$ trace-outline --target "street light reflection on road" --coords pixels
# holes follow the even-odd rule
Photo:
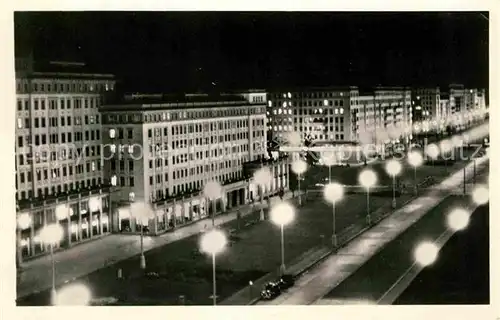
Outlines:
[[[415,261],[420,265],[424,267],[428,266],[432,264],[436,261],[438,254],[439,250],[437,246],[432,242],[425,241],[420,244],[419,244],[415,250],[414,255]]]

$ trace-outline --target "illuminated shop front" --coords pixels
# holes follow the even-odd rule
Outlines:
[[[42,229],[47,225],[55,223],[59,223],[62,227],[64,231],[64,236],[60,243],[55,245],[56,249],[69,247],[76,243],[80,243],[89,240],[111,233],[108,216],[109,212],[109,198],[107,194],[100,192],[96,192],[49,200],[39,203],[32,203],[29,208],[23,208],[17,212],[18,221],[23,221],[23,223],[18,223],[18,233],[20,249],[23,258],[36,256],[48,253],[48,246],[42,242],[39,235]]]

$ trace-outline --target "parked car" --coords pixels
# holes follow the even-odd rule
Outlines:
[[[261,295],[262,299],[267,300],[271,300],[275,298],[281,294],[281,289],[278,283],[274,282],[268,282],[264,287],[262,291],[261,290]]]
[[[293,276],[288,274],[285,274],[277,281],[278,285],[282,291],[290,288],[291,286],[292,288],[295,283],[295,280]]]

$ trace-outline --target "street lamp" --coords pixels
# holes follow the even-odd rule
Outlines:
[[[55,275],[55,268],[54,249],[54,245],[60,242],[62,239],[64,232],[62,228],[57,222],[53,224],[47,225],[40,231],[40,238],[42,242],[50,247],[50,251],[52,266],[52,277],[51,300],[51,304],[55,304],[56,300]]]
[[[410,165],[414,168],[414,185],[415,195],[419,194],[418,193],[417,180],[417,167],[418,167],[422,164],[423,160],[423,158],[420,152],[416,151],[411,151],[408,155],[408,161]]]
[[[146,260],[144,254],[144,225],[148,223],[152,215],[151,209],[148,204],[141,201],[137,202],[134,202],[135,198],[135,195],[132,191],[129,195],[129,200],[131,203],[130,208],[132,216],[136,219],[136,224],[139,223],[140,225],[140,268],[144,270],[146,267]]]
[[[336,159],[335,154],[331,151],[327,151],[329,152],[323,152],[321,155],[321,159],[324,165],[328,166],[329,170],[329,180],[330,182],[332,178],[331,175],[331,167],[336,163]]]
[[[434,161],[438,158],[439,154],[439,147],[435,144],[430,144],[426,146],[425,150],[425,154],[431,158],[433,166],[434,166]]]
[[[332,245],[335,249],[337,246],[336,223],[336,214],[335,207],[336,203],[342,199],[344,195],[344,186],[338,183],[332,183],[330,180],[330,183],[326,185],[323,191],[325,200],[326,200],[332,204]]]
[[[23,258],[22,260],[22,231],[30,227],[32,222],[32,219],[29,213],[20,213],[17,217],[17,247],[18,251],[17,256],[18,268],[22,267]]]
[[[261,208],[260,211],[260,220],[264,220],[264,212],[263,208],[264,202],[264,191],[266,187],[270,187],[272,180],[272,174],[269,168],[265,167],[261,167],[261,168],[254,172],[254,179],[256,182],[260,191]]]
[[[454,231],[459,231],[464,229],[468,226],[470,218],[470,215],[465,209],[461,208],[457,208],[450,212],[447,216],[447,224],[450,229]]]
[[[291,168],[294,173],[298,175],[298,182],[299,202],[299,206],[303,205],[302,204],[302,200],[300,186],[301,175],[304,174],[307,169],[307,163],[304,161],[300,159],[296,160],[292,163],[292,168]]]
[[[447,169],[447,158],[448,160],[447,154],[452,151],[453,147],[452,142],[448,139],[446,139],[442,141],[441,140],[440,145],[441,153],[443,154],[445,162],[445,163]]]
[[[387,162],[386,166],[386,170],[389,175],[392,176],[393,182],[393,197],[392,206],[395,210],[396,206],[396,192],[395,194],[396,186],[396,176],[400,174],[402,167],[399,161],[395,160],[391,160]]]
[[[295,211],[294,207],[287,202],[281,202],[272,207],[270,214],[271,221],[280,226],[281,236],[281,263],[280,270],[282,275],[284,274],[286,269],[285,265],[284,238],[284,226],[292,222],[295,216]]]
[[[479,205],[483,205],[489,202],[489,191],[488,187],[484,186],[478,186],[473,190],[472,194],[472,198],[473,202]]]
[[[216,201],[222,197],[223,189],[222,191],[222,186],[216,181],[213,180],[208,182],[204,185],[203,192],[204,197],[212,201],[213,206],[212,219],[212,225],[214,228],[215,224],[215,223]]]
[[[423,267],[426,267],[432,264],[436,261],[438,254],[439,250],[437,246],[432,242],[430,242],[426,241],[418,245],[414,252],[415,261],[420,265]]]
[[[369,191],[371,187],[375,185],[377,181],[377,177],[374,171],[373,171],[369,169],[364,169],[360,174],[358,180],[359,178],[359,182],[365,189],[366,187],[367,197],[367,213],[366,220],[368,225],[371,225],[370,204]]]
[[[61,288],[57,294],[55,305],[60,306],[84,306],[88,305],[91,301],[92,297],[90,290],[85,285],[81,284],[72,284],[65,287]]]
[[[217,305],[216,284],[216,273],[215,256],[223,250],[227,243],[227,239],[224,233],[219,230],[213,229],[203,234],[201,239],[200,246],[202,251],[211,255],[212,256],[212,260],[213,274],[212,272],[213,280],[213,291],[212,295],[213,301],[213,305]]]

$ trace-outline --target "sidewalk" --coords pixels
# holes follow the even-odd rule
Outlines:
[[[260,301],[257,305],[307,305],[313,303],[350,276],[362,265],[389,243],[415,223],[443,199],[439,191],[432,191],[412,201],[389,216],[371,229],[361,234],[346,246],[342,248],[335,254],[329,256],[318,265],[298,279],[295,286],[274,300],[270,301]],[[439,184],[442,189],[454,189],[463,182],[463,173],[461,169]],[[489,164],[486,157],[477,160],[478,172]],[[467,170],[466,178],[471,179],[472,175],[471,170]]]
[[[140,254],[140,237],[133,235],[112,234],[96,241],[80,244],[63,251],[55,252],[54,257],[56,264],[56,286],[86,275],[107,266],[134,256]],[[17,289],[17,297],[19,298],[45,290],[50,288],[52,279],[51,272],[51,259],[49,254],[23,263],[23,271],[18,278]],[[211,224],[211,219],[204,219],[158,236],[144,236],[144,250],[146,251],[186,238],[204,231],[206,226]],[[237,207],[216,217],[215,224],[220,225],[236,219]],[[239,208],[243,217],[258,210],[262,207],[267,209],[267,201],[262,204],[260,202],[254,205],[248,204]],[[286,192],[284,199],[292,199],[292,192]],[[271,197],[271,205],[280,199],[277,197]]]

